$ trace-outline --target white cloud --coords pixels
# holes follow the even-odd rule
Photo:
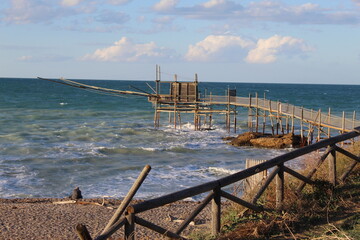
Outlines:
[[[302,54],[308,52],[313,49],[307,45],[304,40],[295,38],[288,36],[283,37],[283,36],[276,35],[266,39],[259,39],[255,48],[250,50],[245,60],[250,63],[271,63],[277,60],[278,55],[297,55]]]
[[[82,0],[62,0],[61,3],[62,6],[70,7],[78,5]]]
[[[190,45],[184,59],[191,61],[200,61],[207,62],[211,61],[216,62],[222,62],[226,61],[231,62],[240,62],[245,61],[249,63],[271,63],[277,60],[280,55],[295,56],[303,55],[312,50],[304,40],[295,38],[288,36],[283,36],[275,35],[267,39],[259,39],[256,43],[252,41],[239,36],[229,35],[211,35],[194,45]]]
[[[156,3],[153,7],[154,10],[159,11],[166,11],[171,10],[175,7],[179,0],[160,0],[160,2]]]
[[[228,61],[232,59],[236,59],[240,60],[244,54],[244,50],[254,45],[254,42],[242,38],[238,36],[216,35],[210,35],[203,40],[199,42],[194,45],[190,45],[188,51],[184,57],[189,61],[213,61],[211,60],[220,61]]]
[[[169,50],[162,47],[158,47],[154,42],[145,43],[141,44],[136,44],[126,37],[122,37],[119,41],[116,42],[111,46],[101,49],[97,49],[94,53],[85,55],[82,60],[110,61],[111,62],[124,62],[147,61],[151,61],[155,59],[169,59],[173,58],[174,54]]]
[[[132,0],[108,0],[108,3],[114,5],[122,5],[127,3],[131,1]]]

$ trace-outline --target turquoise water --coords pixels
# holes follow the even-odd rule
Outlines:
[[[104,196],[123,197],[145,164],[152,165],[152,170],[137,195],[140,198],[149,198],[219,178],[243,169],[247,158],[269,159],[292,149],[272,150],[246,148],[235,148],[225,144],[220,138],[228,135],[224,129],[223,116],[215,118],[215,131],[193,131],[192,116],[183,118],[182,130],[172,128],[164,116],[159,129],[153,129],[153,108],[146,98],[136,96],[118,97],[103,95],[35,79],[8,79],[2,78],[0,84],[0,197],[12,198],[19,197],[66,197],[74,187],[79,186],[85,197],[99,197]],[[238,96],[247,96],[256,92],[261,96],[266,93],[267,98],[315,109],[322,108],[325,112],[330,106],[333,113],[347,112],[348,117],[352,118],[353,110],[360,110],[360,86],[340,85],[257,84],[251,83],[200,83],[200,91],[215,94],[223,95],[228,87],[237,89]],[[143,81],[127,81],[81,80],[87,84],[122,90],[136,90],[130,86],[151,91]],[[246,117],[247,109],[240,110],[239,132],[246,131]]]

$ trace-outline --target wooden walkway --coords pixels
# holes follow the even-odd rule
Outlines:
[[[311,109],[307,109],[302,107],[295,106],[288,103],[283,103],[276,101],[275,102],[267,99],[259,98],[245,97],[241,97],[233,96],[235,97],[221,96],[210,96],[199,100],[201,104],[210,105],[225,105],[229,104],[235,106],[255,109],[254,117],[262,117],[264,116],[256,113],[256,109],[268,112],[270,116],[279,118],[284,117],[295,118],[315,126],[319,126],[325,128],[329,128],[337,130],[344,132],[348,132],[353,131],[354,127],[360,126],[360,121],[356,120],[356,116],[355,111],[352,118],[346,118],[344,111],[342,117],[334,115],[329,111],[326,113],[321,112],[321,109],[315,111]]]

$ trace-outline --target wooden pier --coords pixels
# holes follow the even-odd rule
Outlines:
[[[320,110],[308,109],[277,101],[272,101],[265,98],[260,98],[258,95],[245,97],[236,96],[236,89],[227,89],[226,95],[208,95],[200,96],[198,89],[199,82],[196,74],[193,82],[179,82],[174,74],[174,81],[161,81],[160,67],[156,68],[156,86],[155,93],[148,97],[149,102],[153,104],[155,110],[154,117],[154,127],[160,127],[160,113],[167,113],[175,128],[181,128],[181,115],[185,113],[193,114],[194,118],[194,130],[199,130],[203,129],[202,124],[207,129],[211,129],[212,125],[213,114],[221,114],[225,115],[225,125],[229,133],[232,128],[235,133],[237,129],[237,119],[239,107],[248,109],[248,126],[250,131],[261,132],[265,133],[268,127],[273,135],[277,134],[294,133],[297,125],[297,129],[302,137],[306,137],[310,141],[323,139],[331,137],[331,133],[335,130],[341,133],[351,132],[355,127],[360,125],[360,121],[356,119],[356,112],[354,111],[351,118],[346,118],[344,111],[341,117],[333,115],[330,109],[325,113]],[[167,85],[168,93],[163,93],[164,85]]]

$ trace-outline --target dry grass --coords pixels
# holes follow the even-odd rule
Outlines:
[[[312,179],[316,179],[314,186],[306,186],[301,195],[296,195],[295,190],[300,181],[291,177],[286,174],[285,180],[286,184],[284,207],[282,212],[277,212],[273,211],[269,212],[255,213],[238,206],[234,204],[229,208],[225,210],[223,221],[222,235],[216,239],[222,240],[251,239],[338,239],[358,239],[360,232],[360,164],[357,165],[349,177],[346,182],[334,187],[327,181],[328,175],[328,167],[325,161]],[[258,202],[268,208],[274,208],[275,204],[275,185],[273,182]],[[339,177],[353,160],[337,152],[337,173]],[[312,153],[304,160],[304,164],[308,168],[301,172],[306,176],[306,172],[313,168],[316,161],[320,156],[319,153]],[[349,151],[358,156],[360,155],[360,140],[353,145],[345,147]]]

